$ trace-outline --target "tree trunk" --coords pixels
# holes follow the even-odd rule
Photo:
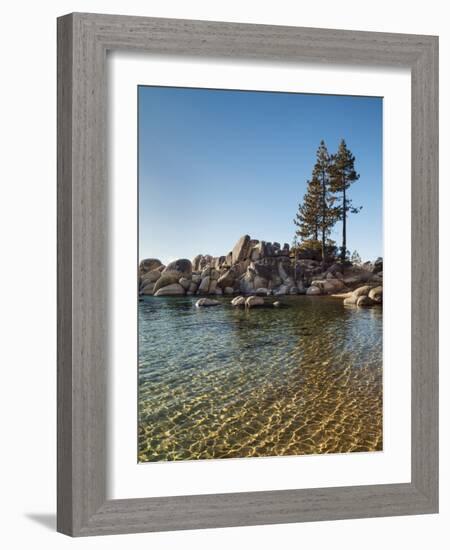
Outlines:
[[[343,197],[343,235],[341,253],[341,259],[342,263],[344,263],[346,259],[346,218],[347,214],[346,193],[345,184],[344,182]]]
[[[325,174],[323,171],[322,176],[322,261],[325,262],[326,230],[326,193],[325,178]]]
[[[294,256],[294,281],[297,282],[297,250],[295,247]]]

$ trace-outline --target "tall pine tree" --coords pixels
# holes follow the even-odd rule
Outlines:
[[[335,197],[331,192],[329,174],[330,174],[331,158],[323,140],[322,140],[317,151],[316,160],[311,178],[308,182],[307,191],[303,198],[303,202],[299,204],[299,208],[294,221],[298,228],[296,234],[308,248],[315,248],[320,247],[321,250],[322,260],[326,260],[327,250],[332,243],[328,239],[332,227],[335,223],[337,218],[337,212],[334,207]]]
[[[323,140],[322,139],[316,154],[316,162],[313,169],[313,178],[318,180],[320,187],[320,204],[319,227],[319,233],[321,240],[322,256],[322,260],[326,260],[326,248],[327,238],[331,231],[332,226],[336,223],[336,211],[333,206],[335,199],[331,191],[330,182],[331,157]]]
[[[313,178],[307,182],[307,191],[303,198],[303,202],[299,204],[299,206],[294,223],[298,228],[295,233],[296,237],[299,237],[301,241],[307,241],[309,240],[318,241],[319,237],[320,218],[321,206],[321,189],[320,182],[315,178]]]
[[[348,196],[348,190],[352,184],[358,180],[360,176],[355,170],[355,158],[347,146],[344,139],[342,139],[336,154],[332,156],[328,171],[330,184],[330,189],[332,193],[341,194],[341,201],[338,207],[335,209],[338,219],[342,220],[342,242],[340,254],[341,261],[345,262],[348,256],[347,245],[347,219],[349,214],[355,214],[359,212],[362,207],[354,207],[351,200]]]

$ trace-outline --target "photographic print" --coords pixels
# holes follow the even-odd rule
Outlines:
[[[138,342],[138,462],[262,457],[382,451],[383,447],[383,259],[382,98],[295,93],[138,86],[138,187],[139,191]]]

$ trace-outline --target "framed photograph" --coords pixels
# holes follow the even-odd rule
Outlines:
[[[438,38],[427,36],[71,13],[58,21],[58,531],[77,536],[433,513],[438,513]]]

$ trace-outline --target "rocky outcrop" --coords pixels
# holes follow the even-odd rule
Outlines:
[[[369,261],[362,264],[361,267],[364,270],[375,275],[383,271],[383,259],[379,257],[374,261],[376,262],[371,262]]]
[[[141,276],[141,283],[144,285],[150,283],[154,283],[161,277],[161,273],[158,269],[154,269],[145,273]]]
[[[190,288],[191,284],[191,279],[186,277],[181,277],[178,282],[186,291]]]
[[[178,282],[181,277],[179,275],[172,273],[165,273],[161,275],[161,276],[156,282],[154,288],[154,292],[156,292],[160,289],[170,285]]]
[[[378,286],[376,287],[371,289],[368,294],[369,298],[371,298],[374,302],[378,303],[382,303],[383,299],[383,288],[382,286]]]
[[[366,296],[368,295],[371,288],[369,285],[365,285],[358,288],[353,291],[353,296],[355,296],[357,298],[361,296]]]
[[[213,258],[209,255],[205,255],[199,254],[193,259],[192,264],[193,271],[197,272],[203,270],[206,266],[210,265]]]
[[[154,293],[154,288],[155,284],[153,283],[148,283],[148,284],[142,287],[141,292],[142,295],[153,295]]]
[[[229,254],[218,256],[199,254],[191,261],[187,259],[177,259],[164,266],[160,260],[153,258],[143,260],[139,266],[139,294],[146,296],[194,295],[205,296],[236,296],[237,301],[242,306],[248,296],[263,298],[270,295],[277,296],[305,294],[312,296],[332,295],[344,298],[345,304],[357,305],[359,297],[367,297],[369,300],[361,300],[361,305],[378,304],[382,303],[383,262],[380,257],[375,261],[356,266],[349,266],[336,263],[324,263],[312,257],[306,257],[302,254],[295,259],[287,243],[260,241],[252,238],[248,235],[243,235],[235,244]],[[239,299],[242,294],[243,302]]]
[[[363,286],[358,287],[351,292],[341,295],[344,299],[343,304],[347,306],[352,306],[367,307],[375,305],[380,305],[382,302],[382,293],[383,291],[382,286],[363,285]]]
[[[232,267],[231,267],[225,271],[219,278],[217,283],[220,288],[232,287],[234,284],[237,274],[238,274],[236,269]]]
[[[235,264],[249,257],[250,247],[250,235],[243,235],[238,241],[233,248],[232,253],[232,263]]]
[[[257,296],[266,296],[271,294],[271,291],[266,288],[262,287],[256,289],[255,294]]]
[[[169,263],[162,272],[163,275],[175,275],[179,278],[184,277],[190,278],[192,274],[192,265],[189,259],[179,259]]]
[[[210,285],[210,280],[211,280],[209,275],[205,275],[202,279],[200,284],[198,288],[198,294],[208,294],[209,289]]]
[[[217,280],[212,278],[211,279],[209,286],[208,293],[211,294],[215,293],[217,289]]]
[[[159,259],[150,258],[141,261],[139,267],[139,271],[140,275],[144,275],[143,274],[158,268],[162,266],[163,265]]]
[[[280,286],[275,289],[274,288],[273,294],[276,296],[282,296],[288,294],[289,290],[289,287],[286,285],[280,285]]]
[[[330,294],[334,293],[338,290],[344,289],[344,285],[341,280],[335,279],[329,279],[327,278],[322,280],[313,280],[310,286],[319,288],[322,294]]]

